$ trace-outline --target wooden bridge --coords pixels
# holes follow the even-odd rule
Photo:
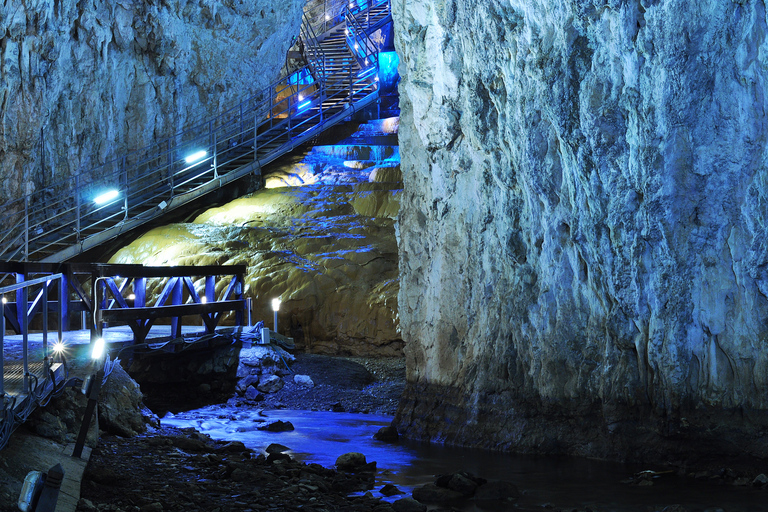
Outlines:
[[[0,450],[4,447],[13,430],[26,419],[33,410],[66,387],[68,377],[66,357],[102,344],[112,349],[165,343],[195,334],[201,337],[213,334],[225,319],[232,329],[250,324],[250,300],[244,297],[245,265],[177,267],[151,267],[136,265],[61,263],[0,262],[0,399],[2,403],[0,414]]]

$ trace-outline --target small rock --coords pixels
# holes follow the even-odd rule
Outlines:
[[[356,471],[366,466],[367,464],[366,458],[364,454],[357,452],[349,452],[338,457],[336,461],[336,466],[339,471]]]
[[[259,390],[252,386],[249,386],[245,391],[244,395],[246,399],[256,401],[256,400],[259,394],[260,396]]]
[[[393,496],[398,494],[402,494],[402,491],[394,485],[390,484],[386,484],[381,488],[379,492],[383,495],[389,497],[389,496]]]
[[[275,375],[265,375],[259,380],[259,384],[257,386],[258,390],[264,393],[274,393],[278,391],[283,388],[284,384],[283,380],[279,376]]]
[[[762,486],[766,484],[768,484],[768,477],[764,474],[759,474],[753,479],[752,484],[752,485],[757,487]]]
[[[264,450],[268,453],[266,454],[279,453],[283,453],[290,450],[291,449],[283,445],[276,443],[272,443]]]
[[[479,486],[475,492],[474,498],[477,500],[512,500],[520,497],[520,492],[516,486],[510,482],[500,481],[489,481],[486,484]]]
[[[279,420],[274,420],[276,421],[269,422],[256,428],[261,431],[277,432],[281,432],[292,431],[295,429],[291,422]]]
[[[300,375],[296,374],[298,375],[294,375],[294,382],[298,385],[305,387],[310,388],[314,387],[314,383],[310,376],[306,375]]]
[[[345,412],[345,408],[343,406],[339,401],[331,406],[331,410],[334,412]]]
[[[395,512],[424,512],[427,510],[427,506],[411,498],[402,498],[392,503],[392,507]]]
[[[216,449],[216,452],[221,453],[240,453],[248,451],[248,449],[242,442],[238,441],[233,441],[227,443]]]
[[[415,488],[412,494],[413,498],[422,503],[447,503],[463,499],[465,496],[458,492],[445,488],[440,487],[434,484],[427,484],[423,486]]]
[[[383,427],[376,432],[373,437],[375,439],[384,442],[397,442],[399,439],[399,434],[397,430],[393,425]]]
[[[455,473],[448,482],[448,488],[457,492],[460,492],[463,496],[469,497],[473,495],[478,487],[478,484],[461,473]]]

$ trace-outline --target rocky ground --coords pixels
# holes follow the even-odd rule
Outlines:
[[[213,440],[193,430],[179,430],[162,425],[162,419],[159,427],[150,427],[147,432],[133,437],[103,435],[94,451],[82,484],[79,511],[149,512],[154,511],[220,511],[239,510],[392,511],[392,506],[371,495],[348,497],[351,492],[368,490],[373,484],[373,473],[369,471],[342,471],[294,461],[278,452],[269,456],[251,451],[240,443],[224,443]],[[284,387],[274,392],[230,399],[232,403],[245,407],[306,409],[393,414],[404,385],[404,361],[399,358],[374,359],[297,354],[295,360],[282,368]],[[293,375],[307,375],[312,381],[311,386],[294,382]]]

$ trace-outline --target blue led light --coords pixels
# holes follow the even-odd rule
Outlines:
[[[299,112],[309,107],[312,103],[312,101],[311,100],[307,100],[298,104],[297,109]]]

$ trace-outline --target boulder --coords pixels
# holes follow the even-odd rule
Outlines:
[[[426,512],[427,506],[414,499],[410,498],[403,498],[393,502],[392,507],[395,512]]]
[[[486,500],[507,501],[514,500],[520,497],[520,491],[514,484],[504,481],[490,481],[477,488],[474,495],[474,499],[479,500]]]
[[[449,489],[441,487],[435,484],[427,484],[413,489],[412,497],[416,500],[423,503],[436,504],[457,502],[464,499],[465,497],[462,493]]]
[[[366,458],[364,454],[357,452],[349,452],[338,457],[336,461],[336,468],[341,471],[357,471],[367,465]]]
[[[399,435],[396,427],[391,425],[380,428],[374,435],[373,438],[380,441],[385,442],[397,442],[399,439]]]
[[[307,375],[300,375],[296,374],[298,375],[294,375],[294,382],[298,385],[303,387],[310,388],[314,387],[314,383],[311,377]]]
[[[258,390],[264,393],[274,393],[278,391],[283,388],[284,382],[279,376],[275,375],[266,375],[261,377],[257,386]]]

